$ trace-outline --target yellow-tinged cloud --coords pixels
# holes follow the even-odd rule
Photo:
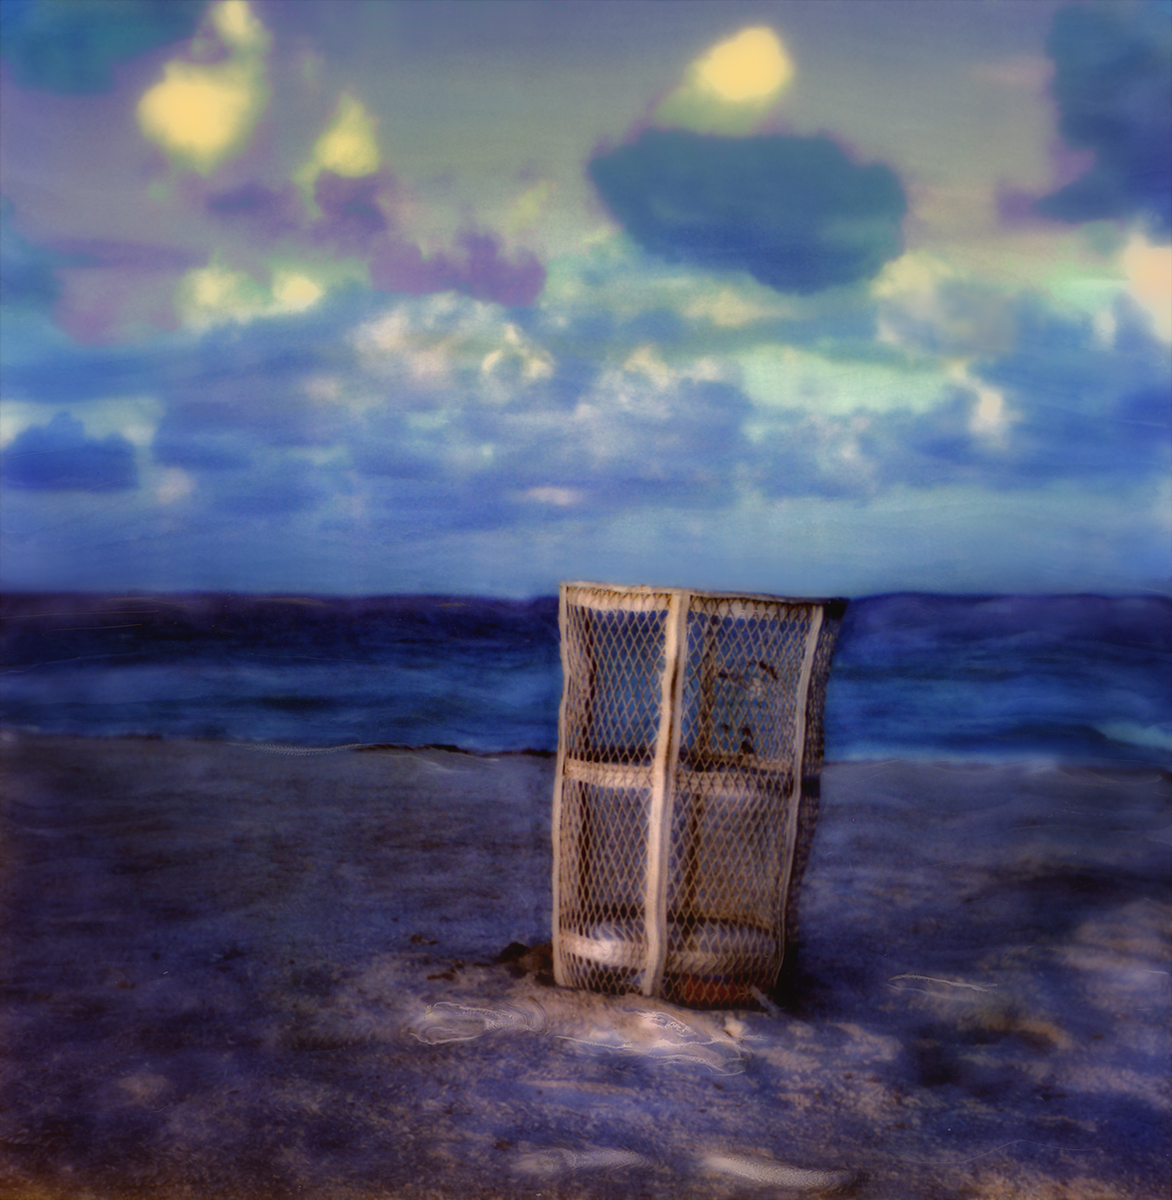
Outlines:
[[[733,38],[719,44],[695,64],[696,77],[700,85],[726,101],[741,102],[771,97],[791,78],[793,69],[785,48],[773,30],[765,26],[746,30]]]
[[[345,269],[345,264],[334,264],[325,272],[302,266],[274,266],[268,287],[246,272],[234,270],[215,260],[210,266],[189,271],[181,280],[176,297],[176,306],[186,326],[199,328],[231,321],[244,322],[257,318],[306,311],[326,293],[328,283],[343,276],[352,277],[354,273]]]
[[[311,157],[296,173],[296,181],[305,190],[307,203],[313,208],[312,193],[315,180],[322,171],[329,171],[348,178],[358,178],[378,172],[381,162],[377,139],[377,122],[357,98],[348,92],[341,96],[331,124],[315,143]]]
[[[202,325],[226,319],[246,319],[263,311],[267,303],[265,289],[244,272],[234,271],[213,262],[210,266],[188,272],[180,284],[177,305],[187,324]]]
[[[958,278],[959,274],[956,269],[941,259],[925,252],[910,252],[899,257],[886,265],[870,286],[872,294],[879,299],[889,299],[910,294],[930,294],[933,302],[936,289],[944,281]]]
[[[541,180],[523,192],[513,201],[505,221],[505,231],[510,236],[515,236],[532,229],[547,206],[553,191],[553,186],[550,180]]]
[[[268,49],[271,39],[266,29],[252,13],[246,0],[224,0],[212,10],[212,22],[216,31],[228,46],[245,53],[264,53]]]
[[[240,145],[260,112],[253,71],[238,64],[227,64],[211,68],[175,62],[166,65],[164,80],[145,94],[139,106],[139,118],[143,133],[161,145],[171,157],[206,174]]]
[[[341,97],[334,121],[315,145],[313,162],[317,170],[328,170],[346,177],[361,177],[376,172],[380,164],[375,121],[357,99],[348,93]]]
[[[246,0],[224,0],[212,9],[212,26],[229,55],[225,61],[205,64],[176,59],[164,64],[164,79],[143,93],[138,106],[138,120],[143,134],[160,146],[178,164],[207,175],[224,160],[242,150],[269,98],[264,59],[271,37],[251,11]]]
[[[308,309],[324,294],[324,288],[308,276],[296,271],[278,271],[274,273],[272,288],[273,303],[279,312],[299,312]]]
[[[1126,245],[1122,257],[1122,265],[1128,277],[1131,293],[1150,315],[1154,331],[1163,341],[1172,342],[1172,246],[1154,245],[1137,235],[1133,235]]]
[[[713,47],[690,66],[685,81],[660,104],[652,116],[657,125],[687,128],[697,132],[737,135],[751,132],[773,107],[793,78],[794,66],[784,43],[771,28],[763,26],[747,29]]]
[[[705,320],[720,328],[735,329],[744,327],[778,312],[778,307],[767,308],[755,301],[747,298],[732,287],[724,287],[713,294],[700,294],[683,309],[684,315],[692,320]]]

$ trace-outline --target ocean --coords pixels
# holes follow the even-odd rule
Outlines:
[[[355,598],[194,595],[9,594],[0,601],[0,727],[63,734],[200,738],[307,748],[353,744],[440,745],[481,752],[550,751],[556,747],[560,673],[556,598],[515,601],[467,597],[401,596]],[[1131,762],[1172,766],[1172,601],[1158,597],[893,594],[851,600],[840,638],[826,698],[826,760],[1040,761],[1086,765]]]

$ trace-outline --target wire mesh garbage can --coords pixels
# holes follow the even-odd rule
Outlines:
[[[817,816],[825,686],[845,602],[566,582],[561,586],[559,615],[563,676],[553,814],[553,958],[557,984],[614,993],[636,992],[696,1007],[734,1006],[749,1000],[753,988],[771,991],[796,928],[794,902]]]

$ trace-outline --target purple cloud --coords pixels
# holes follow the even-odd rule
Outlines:
[[[400,238],[389,238],[371,265],[372,283],[382,290],[417,295],[453,290],[474,299],[512,306],[524,306],[533,304],[544,287],[546,269],[530,251],[520,251],[510,260],[502,256],[498,241],[488,233],[467,233],[460,241],[465,254],[458,256],[442,251],[425,258],[417,245]]]
[[[88,345],[123,340],[129,332],[175,330],[179,323],[174,304],[175,287],[185,271],[204,264],[208,257],[179,247],[112,238],[51,238],[34,245],[10,227],[12,206],[7,203],[4,213],[6,232],[4,255],[5,291],[19,298],[22,292],[52,303],[56,320],[73,338]]]
[[[390,230],[390,221],[380,204],[380,193],[390,191],[394,182],[376,175],[352,179],[324,170],[317,179],[313,193],[323,218],[313,226],[315,236],[347,250],[360,251],[368,248]]]
[[[253,182],[210,195],[205,200],[206,212],[226,223],[246,227],[251,235],[261,234],[275,239],[302,229],[305,223],[296,189],[291,185],[277,189]]]
[[[458,248],[425,255],[419,245],[398,229],[398,188],[394,177],[385,173],[354,179],[323,170],[315,181],[314,198],[321,215],[312,223],[298,212],[298,201],[293,188],[275,190],[254,182],[208,197],[206,210],[223,220],[246,225],[257,234],[274,239],[292,233],[342,254],[368,258],[373,286],[384,291],[414,296],[454,290],[471,298],[511,306],[530,306],[540,294],[546,280],[545,268],[533,253],[522,250],[506,258],[496,237],[489,232],[469,231],[459,239]]]

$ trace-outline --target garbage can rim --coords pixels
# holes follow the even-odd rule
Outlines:
[[[705,590],[672,586],[659,586],[647,584],[619,584],[594,581],[575,580],[560,582],[561,589],[596,589],[608,592],[638,596],[687,594],[692,597],[716,600],[755,601],[797,605],[846,606],[850,601],[845,597],[799,597],[765,593]]]

